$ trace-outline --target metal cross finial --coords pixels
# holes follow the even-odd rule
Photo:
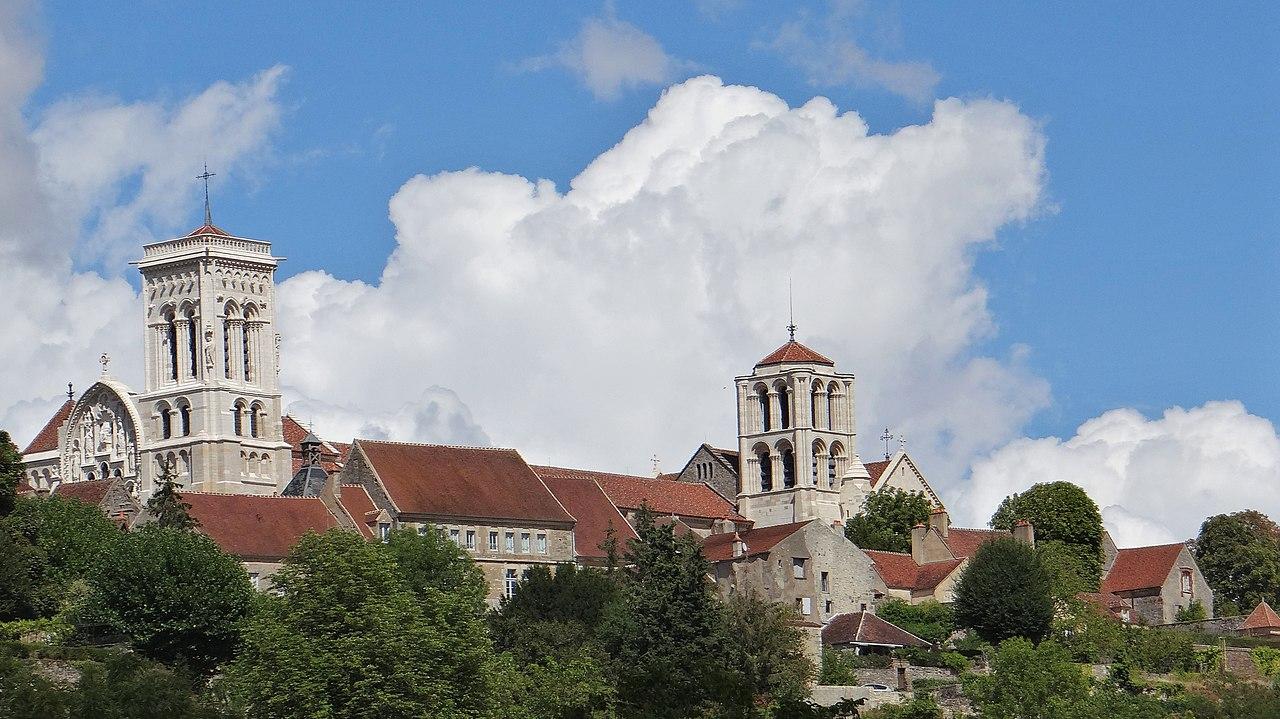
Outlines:
[[[906,450],[907,442],[905,435],[899,435],[898,440],[900,447],[900,451],[905,454]]]
[[[69,381],[67,384],[68,389],[67,392],[68,400],[74,400],[73,384]]]
[[[794,304],[792,290],[792,281],[790,276],[788,281],[789,317],[789,324],[787,327],[789,334],[789,340],[793,342],[795,341],[795,332],[797,328],[794,322]]]
[[[891,457],[889,449],[889,442],[894,439],[894,435],[890,432],[889,428],[886,427],[883,433],[879,438],[885,442],[885,458],[887,461]]]
[[[216,173],[210,173],[205,162],[203,174],[199,175],[195,178],[204,180],[205,206],[205,226],[212,226],[211,215],[211,209],[209,195],[209,183],[208,181],[210,177],[216,176]]]
[[[104,352],[100,357],[98,361],[102,366],[102,374],[106,375],[108,371],[108,365],[111,360],[110,356]]]

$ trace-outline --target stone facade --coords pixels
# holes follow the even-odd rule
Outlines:
[[[1135,614],[1146,624],[1166,624],[1174,622],[1178,611],[1186,608],[1193,602],[1199,602],[1210,617],[1214,613],[1214,596],[1188,545],[1176,544],[1120,549],[1107,563],[1109,567],[1100,591],[1114,594],[1130,601]]]
[[[704,443],[696,451],[676,477],[677,481],[702,483],[709,486],[727,500],[736,504],[738,494],[740,490],[738,465],[740,456],[737,450],[720,449]]]

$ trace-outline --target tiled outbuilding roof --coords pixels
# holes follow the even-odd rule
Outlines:
[[[739,539],[746,544],[746,557],[767,554],[779,543],[805,527],[814,519],[809,521],[799,522],[710,535],[702,541],[703,556],[710,561],[724,561],[734,559],[734,541]]]
[[[51,494],[58,497],[78,500],[98,507],[106,497],[116,479],[98,479],[81,481],[59,483]]]
[[[965,558],[973,556],[981,545],[993,540],[1001,538],[1011,538],[1012,532],[1002,530],[957,528],[953,527],[948,530],[947,536],[943,539],[956,558]]]
[[[310,434],[309,430],[289,415],[283,415],[282,420],[282,433],[284,441],[291,446],[292,471],[295,475],[301,468],[305,459],[302,449],[303,440]],[[345,463],[351,445],[321,440],[320,465],[326,472],[333,474],[340,470]]]
[[[794,340],[790,340],[786,343],[759,361],[755,366],[760,367],[779,364],[792,363],[819,364],[833,366],[834,362],[830,359]]]
[[[746,521],[734,510],[733,505],[705,484],[558,467],[537,466],[533,469],[543,478],[589,479],[597,482],[616,506],[628,510],[636,510],[644,503],[657,514],[683,516],[710,519],[729,519],[740,522]]]
[[[629,540],[637,538],[636,533],[598,484],[592,480],[574,479],[544,476],[543,480],[558,500],[575,517],[574,539],[577,556],[595,559],[604,559],[608,554],[600,547],[606,540],[609,527],[613,527],[619,553],[625,552]]]
[[[1185,543],[1172,544],[1122,549],[1118,550],[1115,560],[1110,571],[1102,582],[1101,591],[1114,593],[1158,588],[1162,586],[1169,576]]]
[[[56,451],[59,447],[59,430],[69,417],[75,405],[74,401],[67,399],[32,440],[23,452],[24,455],[50,451]]]
[[[839,614],[831,618],[822,631],[822,641],[824,645],[870,645],[896,647],[903,646],[926,647],[930,646],[929,642],[869,612],[853,612]]]
[[[516,450],[439,445],[398,443],[360,439],[355,445],[364,455],[381,480],[391,500],[400,512],[424,515],[569,523],[574,520]]]
[[[1280,629],[1280,617],[1264,599],[1258,604],[1241,625],[1240,629],[1244,630],[1267,629]]]
[[[372,524],[378,513],[377,509],[367,491],[362,485],[354,484],[344,484],[339,487],[339,495],[338,503],[354,522],[361,533],[368,538],[374,537],[374,530]]]
[[[878,573],[888,588],[916,591],[921,590],[931,590],[944,580],[962,563],[963,559],[946,560],[918,565],[910,554],[873,550],[864,550],[865,554],[872,560]]]
[[[189,514],[201,523],[197,531],[206,534],[226,552],[242,560],[281,560],[307,531],[321,532],[340,525],[318,497],[291,497],[255,495],[187,492],[181,494],[182,500],[190,505]]]

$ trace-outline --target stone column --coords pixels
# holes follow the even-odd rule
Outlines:
[[[783,467],[782,456],[780,452],[771,452],[769,456],[772,469],[772,486],[774,491],[778,490],[783,488]]]
[[[176,345],[174,355],[177,361],[177,381],[182,382],[189,378],[192,372],[191,359],[189,355],[191,323],[188,319],[178,319],[174,321],[176,326],[175,339]]]
[[[781,428],[781,412],[780,397],[778,393],[774,388],[768,390],[770,418],[770,429],[772,430]]]
[[[243,380],[243,319],[229,318],[227,323],[229,338],[229,354],[230,378],[234,380]]]
[[[815,460],[817,464],[817,475],[815,478],[815,485],[819,487],[827,487],[829,470],[828,466],[829,462],[829,453],[824,451],[816,455]]]
[[[825,387],[816,393],[817,416],[815,419],[815,428],[831,429],[828,407],[828,394]]]
[[[746,459],[745,475],[742,479],[743,489],[744,493],[756,493],[760,491],[760,470],[758,458],[753,454]]]

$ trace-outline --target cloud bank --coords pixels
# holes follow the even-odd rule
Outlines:
[[[962,506],[972,520],[984,523],[1004,496],[1039,482],[1066,480],[1082,486],[1102,509],[1105,524],[1120,547],[1179,541],[1194,537],[1206,516],[1252,508],[1280,518],[1280,441],[1270,420],[1248,413],[1241,402],[1217,400],[1192,409],[1172,408],[1156,419],[1148,419],[1133,409],[1115,409],[1083,423],[1072,438],[1017,439],[975,464]]]
[[[1026,369],[1023,349],[998,357],[978,356],[974,345],[995,332],[984,289],[972,273],[973,256],[1004,226],[1031,218],[1039,206],[1045,179],[1042,136],[1037,125],[1011,104],[984,100],[938,102],[930,122],[886,135],[871,134],[862,118],[819,97],[795,109],[770,93],[701,76],[668,89],[643,122],[590,164],[561,193],[552,183],[474,169],[411,178],[389,203],[398,243],[376,285],[347,281],[322,272],[302,273],[281,284],[277,306],[284,336],[284,379],[297,401],[316,400],[366,413],[391,412],[432,384],[453,389],[494,442],[519,448],[529,459],[646,472],[653,452],[671,469],[680,466],[700,441],[732,442],[736,432],[732,379],[786,339],[788,277],[793,278],[801,339],[860,376],[858,417],[878,434],[882,422],[904,432],[939,477],[960,477],[970,457],[1007,441],[1049,397],[1047,384]]]

